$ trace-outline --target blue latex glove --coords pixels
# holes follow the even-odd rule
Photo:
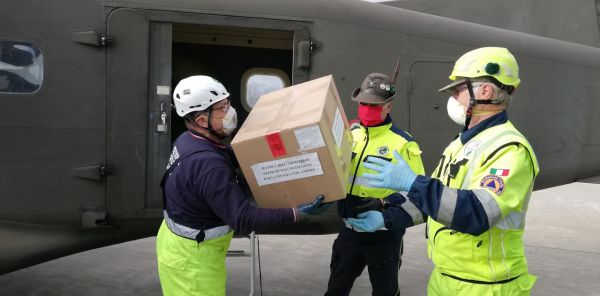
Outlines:
[[[373,232],[385,226],[384,219],[382,213],[378,211],[366,211],[368,212],[361,213],[356,216],[360,217],[358,219],[354,218],[348,218],[346,221],[353,226],[356,230],[368,232]]]
[[[395,164],[385,160],[373,157],[367,158],[367,162],[363,164],[364,167],[378,172],[377,174],[373,174],[367,173],[362,175],[362,177],[369,179],[369,185],[373,186],[386,188],[397,191],[409,191],[417,176],[405,161],[400,157],[396,151],[393,151],[394,157],[398,162]]]
[[[305,204],[299,205],[297,208],[301,216],[314,215],[318,215],[324,212],[330,207],[332,203],[323,203],[321,202],[325,199],[323,195],[318,195],[313,202]]]

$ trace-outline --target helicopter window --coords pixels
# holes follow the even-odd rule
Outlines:
[[[254,107],[260,96],[279,89],[289,86],[289,79],[283,71],[273,68],[251,68],[243,75],[242,82],[242,100],[244,108],[249,112]]]
[[[43,56],[40,50],[30,43],[4,40],[0,40],[0,93],[32,93],[38,90],[42,84],[43,76]]]

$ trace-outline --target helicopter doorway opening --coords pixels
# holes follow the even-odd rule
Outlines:
[[[291,85],[294,60],[294,45],[296,32],[292,30],[281,30],[196,24],[180,24],[152,23],[150,77],[155,81],[150,83],[151,91],[157,90],[150,104],[148,130],[148,160],[146,205],[150,208],[162,209],[162,195],[159,185],[169,157],[171,145],[186,128],[183,119],[179,117],[172,106],[172,99],[159,94],[159,86],[172,91],[181,79],[195,75],[205,75],[213,77],[222,83],[230,93],[231,105],[237,110],[239,127],[244,122],[257,98],[264,93]],[[170,39],[169,48],[165,45],[165,39]]]
[[[109,14],[107,22],[107,34],[113,39],[113,45],[107,49],[107,159],[114,166],[114,171],[107,180],[107,203],[108,211],[113,219],[138,220],[152,219],[159,223],[162,216],[162,196],[160,182],[168,161],[172,143],[185,128],[182,119],[176,115],[172,106],[172,91],[179,80],[192,75],[209,75],[222,82],[231,94],[232,104],[238,112],[238,125],[242,124],[249,111],[243,104],[248,85],[243,84],[244,79],[252,80],[248,73],[265,74],[257,69],[266,69],[282,79],[285,85],[307,81],[310,62],[309,23],[305,22],[211,15],[198,13],[186,13],[119,8]]]
[[[246,86],[250,77],[245,77],[247,72],[260,69],[255,75],[276,75],[282,77],[283,86],[289,86],[293,62],[293,31],[288,31],[203,25],[174,24],[173,28],[172,63],[172,90],[176,86],[177,82],[184,78],[194,75],[205,75],[213,77],[222,83],[230,93],[231,105],[236,109],[238,116],[238,125],[242,124],[249,112],[247,105],[247,91]],[[173,142],[185,128],[182,121],[172,109],[172,129],[171,138]]]

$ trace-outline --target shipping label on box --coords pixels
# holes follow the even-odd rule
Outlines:
[[[322,175],[323,171],[317,155],[316,153],[309,153],[309,154],[285,158],[256,164],[251,166],[254,175],[259,186],[282,182],[314,176]]]

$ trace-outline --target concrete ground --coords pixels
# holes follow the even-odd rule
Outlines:
[[[526,251],[531,273],[539,277],[532,295],[600,295],[600,196],[600,184],[573,183],[562,186],[535,192],[530,203],[530,209],[528,213],[525,239]],[[153,237],[76,254],[1,276],[0,277],[0,295],[154,295],[161,295],[160,285],[158,280],[154,248],[155,238]],[[336,235],[308,236],[283,236],[261,235],[259,239],[260,246],[262,282],[262,295],[323,295],[328,280],[331,246]],[[402,295],[425,295],[428,275],[433,267],[426,255],[426,245],[423,225],[408,230],[405,240],[405,249],[400,277]],[[228,258],[228,295],[249,295],[249,258]],[[371,291],[366,271],[355,283],[352,295],[370,295]],[[234,239],[231,249],[249,249],[249,239]],[[257,283],[257,289],[254,295],[261,295]]]

